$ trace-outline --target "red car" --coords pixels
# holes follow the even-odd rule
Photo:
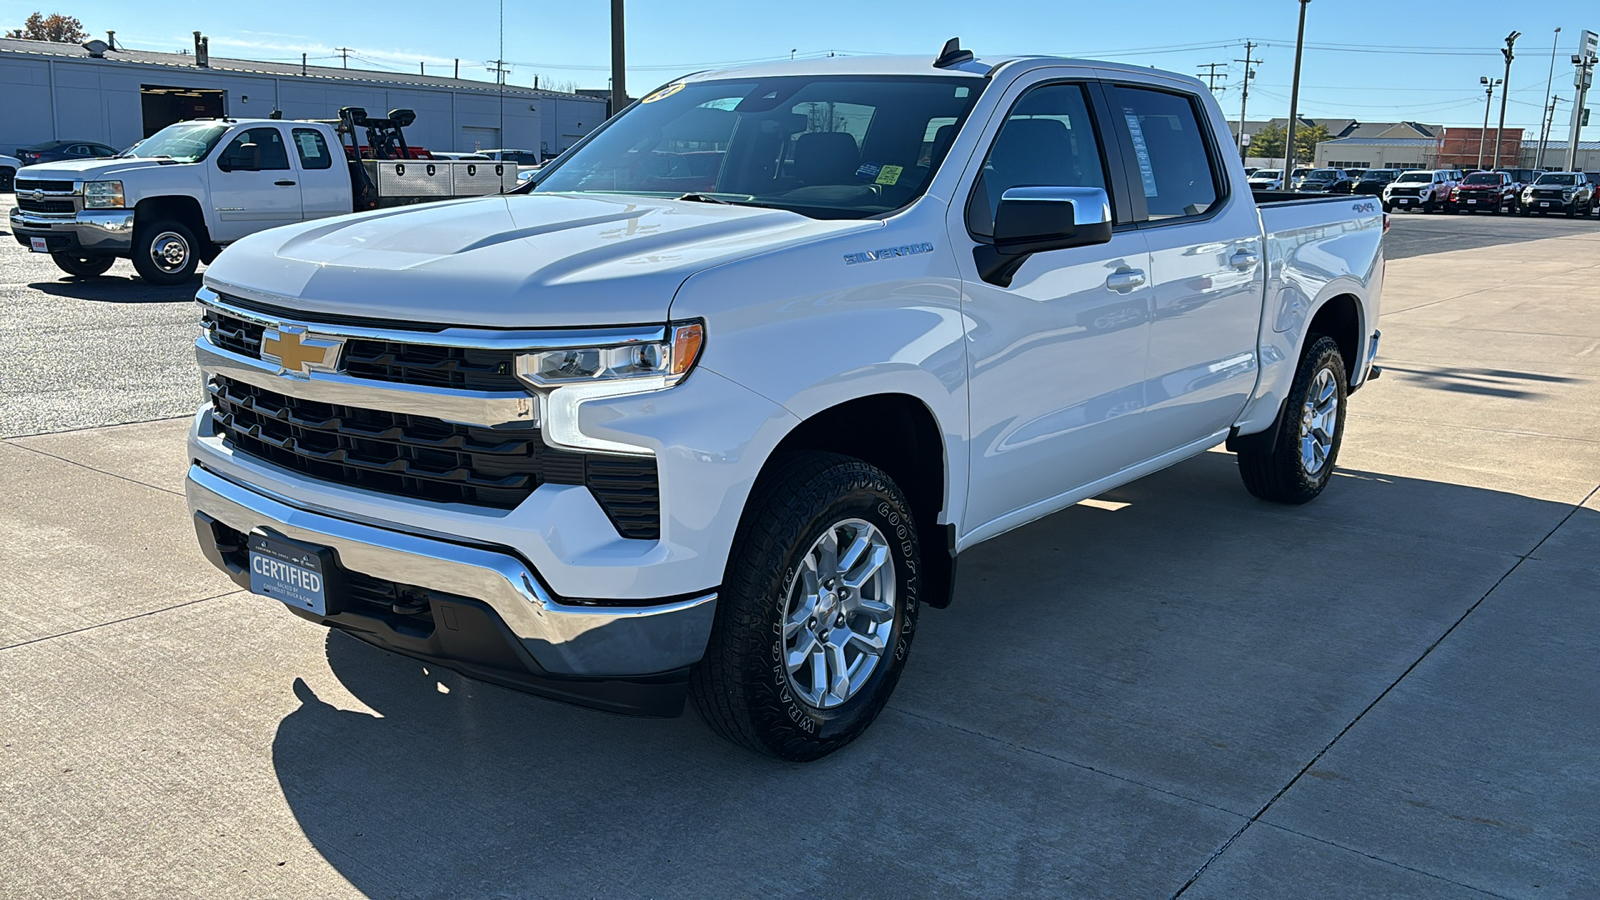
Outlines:
[[[1469,212],[1486,211],[1498,214],[1515,210],[1517,203],[1517,186],[1509,173],[1496,171],[1492,172],[1476,172],[1468,175],[1452,189],[1449,198],[1451,212]]]

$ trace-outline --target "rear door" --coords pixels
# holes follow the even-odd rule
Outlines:
[[[1253,198],[1245,191],[1232,191],[1222,140],[1213,127],[1207,98],[1178,85],[1117,82],[1106,87],[1123,145],[1134,151],[1130,166],[1134,215],[1149,247],[1154,304],[1145,383],[1147,424],[1171,450],[1221,434],[1231,426],[1253,392],[1258,368],[1257,347],[1264,293],[1261,230]]]
[[[963,280],[963,313],[967,320],[970,421],[968,521],[975,529],[1108,476],[1143,457],[1147,449],[1134,439],[1144,400],[1143,380],[1151,310],[1151,292],[1145,281],[1150,262],[1143,237],[1130,220],[1114,231],[1111,243],[1037,253],[1027,259],[1006,286],[988,282],[978,273],[973,250],[992,233],[994,212],[1005,189],[1029,186],[1098,187],[1110,193],[1114,214],[1127,218],[1117,185],[1123,175],[1097,82],[1041,69],[1007,88],[995,120],[990,122],[949,215],[948,230]]]
[[[261,125],[239,131],[230,138],[209,166],[210,196],[215,221],[212,236],[218,243],[227,243],[268,228],[300,221],[302,217],[301,193],[297,173],[290,161],[288,142],[281,125]]]
[[[330,147],[326,137],[319,128],[293,126],[291,130],[292,157],[297,167],[303,216],[307,220],[348,213],[353,210],[352,190],[349,169],[345,162],[342,148]]]

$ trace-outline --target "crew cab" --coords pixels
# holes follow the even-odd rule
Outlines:
[[[509,196],[440,203],[277,228],[239,240],[205,271],[196,352],[209,397],[192,422],[186,490],[202,553],[241,585],[308,620],[396,652],[534,693],[619,712],[675,716],[691,695],[714,730],[741,745],[788,760],[816,759],[854,740],[883,709],[907,662],[922,610],[952,603],[957,555],[977,544],[1224,443],[1236,453],[1244,487],[1265,501],[1304,504],[1330,485],[1346,423],[1347,396],[1375,376],[1386,218],[1372,198],[1251,195],[1223,112],[1201,81],[1133,65],[1036,57],[981,61],[952,41],[936,59],[871,56],[771,63],[694,73],[649,92]]]
[[[1481,211],[1499,214],[1507,210],[1515,211],[1518,198],[1518,187],[1509,173],[1501,171],[1483,171],[1468,174],[1452,190],[1450,196],[1450,211],[1471,213]]]
[[[1383,189],[1382,198],[1385,209],[1419,209],[1429,213],[1446,206],[1456,179],[1449,170],[1410,170],[1402,173]]]
[[[517,186],[515,166],[509,163],[436,160],[405,144],[400,129],[416,118],[409,110],[393,110],[387,118],[369,118],[363,109],[345,108],[338,123],[265,119],[213,119],[181,122],[164,128],[116,158],[38,164],[26,168],[16,177],[16,205],[9,218],[14,239],[34,252],[49,253],[60,269],[73,276],[95,277],[108,271],[116,258],[129,258],[142,279],[171,286],[191,279],[200,261],[211,262],[225,245],[266,229],[363,210],[456,197],[501,193]],[[357,131],[365,129],[368,143],[361,145]]]
[[[1585,215],[1600,208],[1600,199],[1596,193],[1596,188],[1582,172],[1543,172],[1534,182],[1523,189],[1521,196],[1521,210],[1524,215],[1535,213],[1543,215],[1555,212],[1563,212],[1570,217]]]

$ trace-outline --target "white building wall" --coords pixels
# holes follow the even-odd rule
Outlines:
[[[16,147],[57,139],[83,139],[123,148],[144,137],[141,85],[159,85],[224,91],[227,115],[241,117],[266,117],[276,107],[285,118],[333,119],[341,106],[359,106],[380,117],[395,108],[414,108],[418,121],[406,132],[409,143],[437,150],[471,150],[476,137],[494,135],[496,146],[537,149],[546,141],[549,152],[559,152],[604,120],[604,101],[507,93],[504,98],[504,134],[497,93],[438,87],[360,83],[310,77],[232,72],[194,67],[154,65],[105,59],[31,58],[22,54],[0,54],[0,151],[11,155]]]

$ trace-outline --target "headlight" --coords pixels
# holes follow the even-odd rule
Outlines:
[[[544,399],[542,427],[551,444],[576,449],[648,455],[646,448],[587,435],[579,429],[580,406],[587,401],[662,390],[674,386],[686,378],[698,360],[705,341],[705,326],[699,322],[686,322],[667,326],[660,340],[631,342],[623,344],[546,349],[517,355],[517,376]]]
[[[97,181],[86,183],[84,187],[84,202],[85,208],[123,208],[125,204],[123,184],[121,181]]]

